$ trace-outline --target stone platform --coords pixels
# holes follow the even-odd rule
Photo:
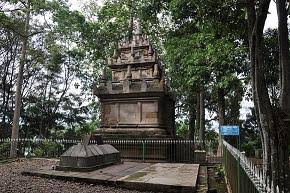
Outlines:
[[[145,191],[176,193],[194,193],[196,190],[196,184],[199,168],[199,164],[186,164],[164,163],[158,163],[154,164],[150,163],[130,162],[125,162],[122,164],[114,165],[104,168],[89,172],[79,172],[61,171],[53,170],[51,166],[23,171],[21,174],[66,180],[71,180],[89,183],[102,184],[115,186],[130,189]]]

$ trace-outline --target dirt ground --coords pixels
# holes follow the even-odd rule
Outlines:
[[[100,185],[89,184],[67,181],[51,179],[43,178],[32,176],[25,176],[20,173],[27,168],[36,168],[49,165],[55,165],[56,160],[37,159],[18,159],[18,160],[6,162],[0,162],[0,193],[140,193],[139,191],[129,190],[113,187],[104,186]]]

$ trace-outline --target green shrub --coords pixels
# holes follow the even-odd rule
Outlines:
[[[44,140],[42,143],[38,144],[38,145],[34,150],[33,152],[36,157],[44,157],[42,156],[49,157],[57,157],[58,155],[59,150],[62,150],[62,145],[52,141]]]
[[[49,157],[55,157],[58,153],[58,151],[61,147],[61,145],[56,143],[57,142],[46,141],[45,140],[43,144],[46,151],[46,155]]]
[[[40,157],[44,156],[44,152],[42,148],[38,147],[36,148],[35,148],[33,152],[36,157]]]
[[[219,165],[216,167],[215,174],[220,177],[224,177],[225,171],[224,173],[224,169],[222,165]]]
[[[179,122],[177,122],[176,125],[176,135],[182,139],[186,139],[188,135],[188,128],[187,124],[181,121]]]
[[[2,159],[6,158],[9,153],[10,149],[10,142],[5,142],[1,144],[0,145],[0,159]]]

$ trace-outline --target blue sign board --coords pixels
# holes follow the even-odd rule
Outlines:
[[[221,126],[220,129],[220,134],[224,136],[227,135],[238,135],[240,134],[239,130],[239,126],[232,125],[228,125],[226,126]]]

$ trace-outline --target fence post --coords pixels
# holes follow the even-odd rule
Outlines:
[[[143,139],[142,142],[142,159],[144,163],[145,157],[145,144]]]
[[[237,164],[238,170],[238,193],[240,193],[240,169],[241,165],[240,167],[241,163],[240,165],[241,161],[240,159],[241,155],[241,154],[240,150],[241,152],[240,145],[240,134],[238,137],[238,144],[237,144],[239,152],[237,153],[239,154],[238,157],[238,166]]]

